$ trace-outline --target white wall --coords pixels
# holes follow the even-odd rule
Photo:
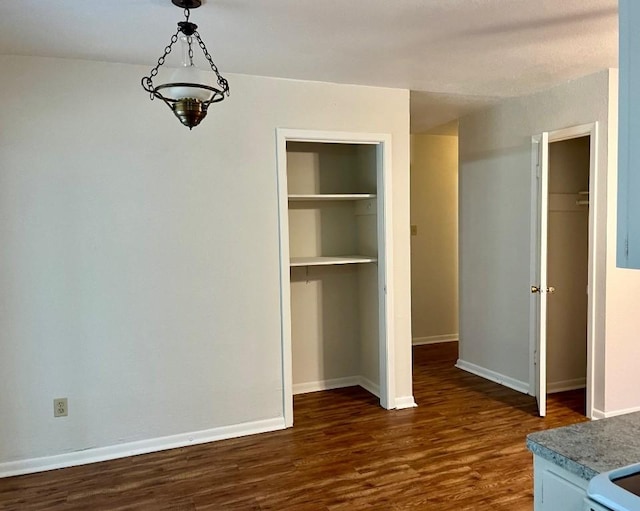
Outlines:
[[[620,163],[620,194],[617,196],[619,180],[617,174],[610,174],[608,184],[610,198],[620,197],[622,201],[619,211],[621,232],[617,232],[617,208],[609,208],[608,247],[611,257],[608,263],[607,298],[606,393],[606,403],[605,410],[608,415],[640,409],[640,373],[637,368],[637,362],[640,358],[640,344],[639,340],[640,322],[638,307],[640,292],[640,270],[617,268],[615,255],[616,245],[619,251],[617,260],[624,266],[637,266],[639,261],[640,233],[639,222],[640,204],[637,195],[640,183],[638,168],[640,157],[639,131],[638,120],[640,92],[637,85],[640,81],[640,41],[636,27],[640,21],[640,6],[637,1],[621,0],[620,5]],[[628,261],[624,254],[625,233],[628,237],[629,247]],[[612,121],[617,119],[618,105],[614,104],[611,111]],[[618,153],[614,152],[609,156],[613,162],[617,162]]]
[[[522,391],[529,391],[529,323],[531,246],[530,241],[531,194],[531,137],[539,133],[599,121],[599,129],[597,186],[600,192],[593,206],[596,217],[596,249],[600,264],[596,269],[594,292],[599,298],[595,324],[596,333],[595,404],[597,409],[604,410],[605,280],[605,264],[607,253],[607,215],[612,206],[607,176],[616,171],[609,166],[609,145],[614,143],[609,132],[610,113],[610,94],[616,94],[616,72],[603,71],[530,96],[506,100],[499,105],[462,119],[459,127],[460,167],[460,359],[501,378]]]
[[[393,194],[397,396],[411,396],[409,237],[409,96],[407,91],[228,75],[233,95],[212,109],[202,125],[189,132],[160,101],[150,102],[139,83],[148,68],[81,61],[1,56],[0,61],[0,223],[0,392],[0,473],[23,468],[22,460],[279,418],[283,417],[275,132],[276,127],[392,133],[393,139]],[[69,397],[69,418],[53,420],[52,399]]]
[[[640,270],[620,268],[616,267],[616,248],[620,246],[618,242],[616,199],[618,195],[618,173],[612,172],[608,177],[608,196],[609,200],[607,234],[607,249],[610,256],[607,260],[607,309],[606,320],[607,330],[605,359],[606,370],[604,414],[608,416],[633,411],[640,410],[640,374],[637,363],[640,358],[640,342],[638,342],[640,329],[640,316],[637,311],[640,300]],[[637,172],[638,144],[634,133],[629,131],[624,137],[620,137],[620,155],[629,149],[628,144],[632,146],[625,164],[629,165],[627,172]],[[640,11],[635,3],[626,2],[625,13],[631,16],[628,27],[635,27],[640,18]],[[627,105],[626,101],[620,104],[620,111],[628,110],[627,120],[636,119],[637,103]],[[618,127],[618,102],[613,100],[610,112],[610,125]],[[637,51],[627,51],[635,72],[640,68]],[[612,166],[617,166],[618,151],[611,151],[609,155]],[[627,97],[630,101],[638,95],[637,88],[629,88]],[[610,145],[617,143],[618,133],[611,129]],[[634,196],[629,198],[636,203],[628,209],[637,208],[638,198]],[[617,74],[610,87],[617,89]],[[639,221],[636,216],[630,216],[629,220]],[[630,128],[621,123],[622,131]],[[620,90],[628,84],[621,84]]]
[[[342,265],[335,267],[293,267],[291,273],[292,378],[294,393],[314,391],[336,379],[357,378],[360,374],[360,345],[359,298],[358,289],[359,277],[357,265]]]
[[[417,235],[411,237],[412,330],[415,343],[456,339],[458,335],[458,136],[412,135],[411,140],[411,224],[417,226]]]

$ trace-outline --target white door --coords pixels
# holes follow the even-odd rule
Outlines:
[[[547,329],[547,293],[548,289],[547,276],[548,215],[548,191],[549,169],[548,161],[549,145],[549,132],[541,134],[538,145],[538,162],[536,166],[537,200],[537,244],[538,250],[536,256],[537,260],[536,279],[531,286],[532,300],[534,300],[536,339],[536,345],[534,358],[535,368],[535,395],[538,405],[540,416],[544,417],[546,413],[546,355],[547,341],[546,337]]]

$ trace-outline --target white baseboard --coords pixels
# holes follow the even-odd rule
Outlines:
[[[315,392],[343,388],[355,386],[359,386],[378,397],[380,396],[380,390],[379,385],[364,377],[360,376],[351,376],[342,378],[295,384],[293,386],[293,394],[295,395]]]
[[[232,438],[285,429],[284,417],[226,426],[200,431],[138,441],[105,447],[95,448],[51,456],[8,462],[0,463],[0,478],[8,477],[57,469],[88,464],[193,445]]]
[[[576,379],[554,382],[547,382],[547,393],[549,394],[562,392],[586,388],[586,378],[580,378]]]
[[[638,407],[629,408],[627,409],[617,410],[606,412],[597,409],[593,409],[592,419],[601,419],[613,417],[623,415],[640,411],[640,406]]]
[[[348,377],[318,381],[293,384],[293,394],[295,395],[321,391],[361,385],[361,377],[357,376]]]
[[[372,394],[379,398],[380,396],[380,389],[379,385],[368,379],[364,377],[359,377],[358,385],[360,386]]]
[[[293,384],[293,391],[294,395],[319,391],[335,389],[355,386],[359,386],[366,390],[377,397],[380,397],[380,386],[367,378],[360,376],[351,377],[298,384]],[[403,409],[417,407],[413,396],[396,397],[395,404],[395,409]]]
[[[455,366],[458,368],[486,379],[500,384],[522,393],[529,394],[529,384],[501,374],[465,361],[459,358]]]
[[[418,406],[415,401],[413,396],[403,396],[405,397],[400,397],[396,398],[396,402],[395,402],[397,411],[398,410],[403,409],[414,408]]]
[[[412,339],[412,345],[414,346],[434,344],[449,342],[456,342],[459,340],[459,336],[456,332],[456,334],[449,334],[433,336],[421,337],[416,337]]]

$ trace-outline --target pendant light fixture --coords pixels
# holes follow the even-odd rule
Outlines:
[[[173,4],[184,9],[185,20],[178,22],[178,30],[171,38],[170,44],[165,48],[164,53],[158,60],[157,64],[151,71],[149,75],[142,78],[142,86],[150,95],[151,99],[159,98],[169,107],[183,124],[191,129],[199,124],[207,114],[208,107],[213,103],[219,102],[229,95],[229,85],[226,79],[219,72],[197,30],[198,26],[189,21],[190,15],[190,10],[200,7],[202,0],[171,0]],[[155,85],[152,81],[179,39],[182,47],[182,66],[175,71],[168,82]],[[217,79],[217,85],[203,83],[193,60],[195,43],[199,46]]]

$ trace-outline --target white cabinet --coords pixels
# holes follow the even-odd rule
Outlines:
[[[534,456],[534,511],[584,511],[588,481],[579,477],[565,469],[538,456]]]
[[[390,223],[385,202],[385,173],[390,172],[389,161],[390,140],[388,136],[346,135],[280,130],[278,148],[282,268],[283,330],[285,352],[290,347],[290,360],[285,356],[283,371],[290,374],[290,392],[285,391],[285,408],[292,400],[292,394],[356,385],[360,385],[378,397],[385,408],[393,408],[390,361],[392,346],[389,337],[387,279],[390,258],[386,241]]]

